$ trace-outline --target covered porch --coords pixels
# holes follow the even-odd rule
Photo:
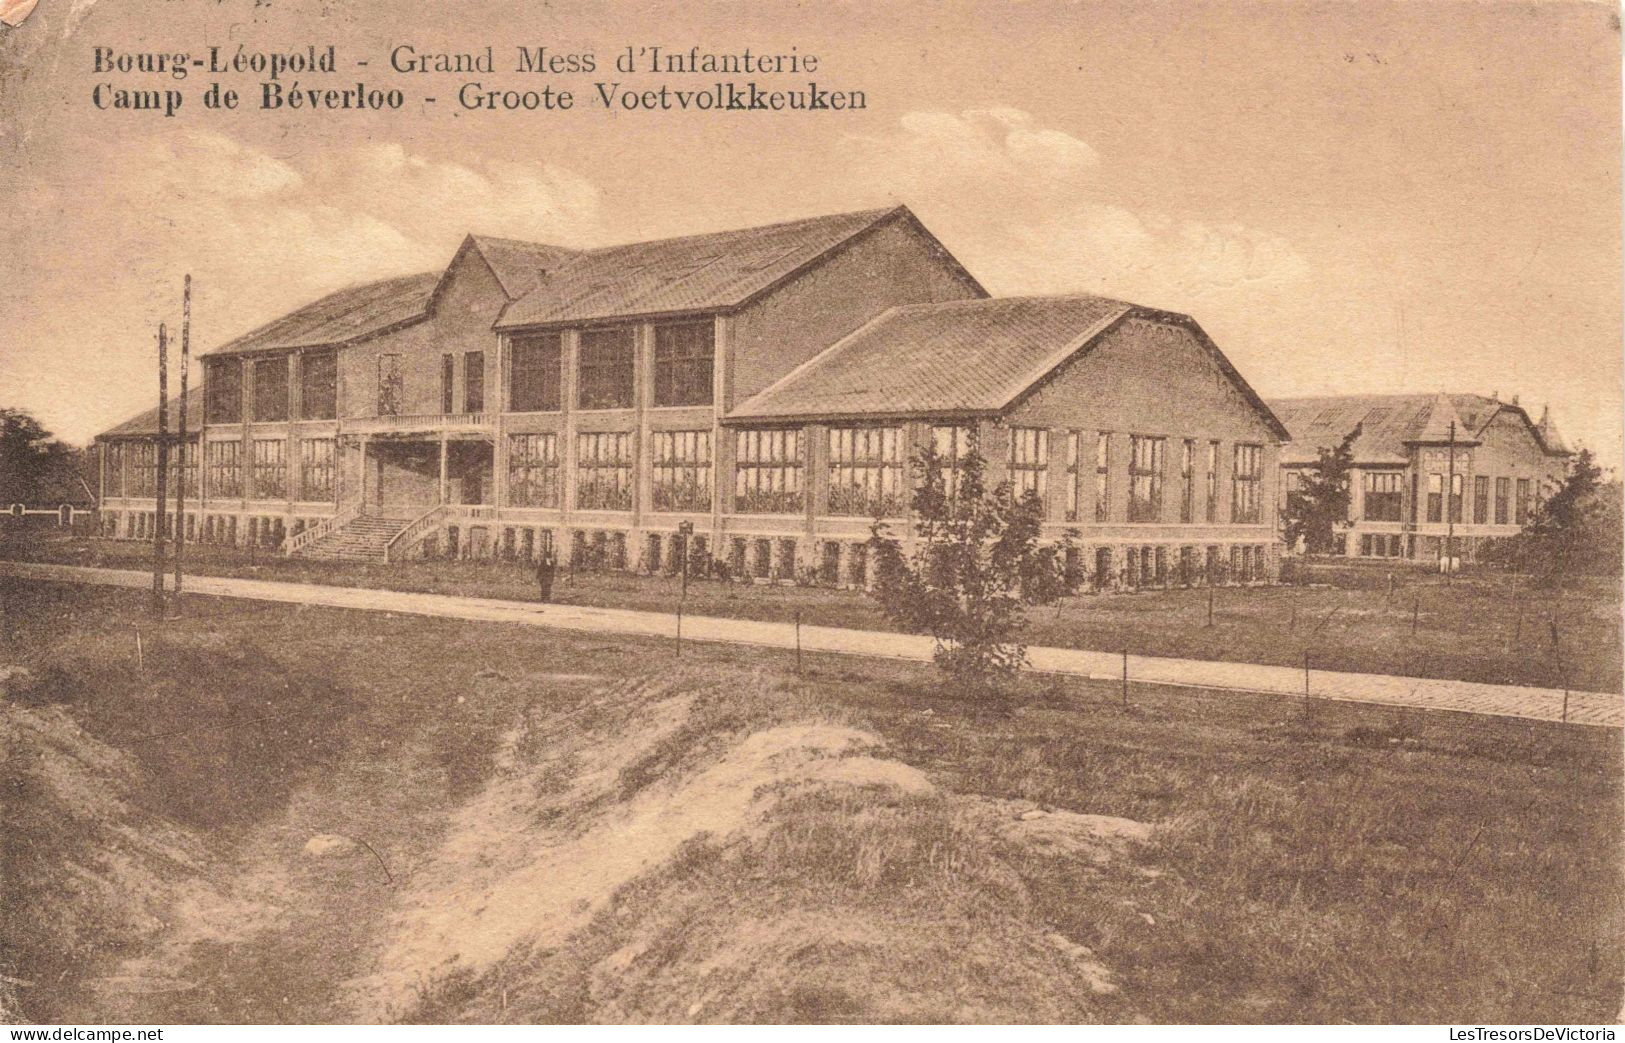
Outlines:
[[[495,447],[490,439],[479,436],[429,438],[373,435],[360,438],[356,450],[359,475],[359,502],[364,512],[389,514],[416,513],[441,505],[493,505],[495,501],[494,474]]]

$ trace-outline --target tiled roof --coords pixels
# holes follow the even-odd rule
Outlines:
[[[545,273],[552,271],[577,256],[580,252],[554,245],[480,235],[473,235],[469,237],[494,272],[506,296],[511,300],[516,300],[535,288]]]
[[[433,293],[441,278],[441,272],[431,272],[392,278],[350,287],[328,295],[206,353],[212,355],[340,344],[422,318],[426,315]]]
[[[1133,314],[1188,327],[1273,431],[1284,438],[1285,430],[1207,336],[1188,317],[1155,311],[1117,300],[1086,295],[963,300],[892,308],[740,405],[727,416],[728,421],[1001,413],[1057,367],[1123,318]]]
[[[738,307],[846,241],[895,215],[910,215],[906,208],[897,207],[818,217],[759,227],[587,250],[552,271],[537,287],[509,306],[496,323],[497,329]]]
[[[1528,426],[1545,451],[1557,453],[1566,451],[1543,436],[1520,406],[1480,394],[1413,394],[1334,396],[1271,400],[1270,405],[1292,433],[1292,441],[1282,449],[1283,464],[1314,463],[1320,449],[1335,448],[1358,423],[1362,430],[1353,447],[1356,462],[1401,462],[1407,460],[1411,443],[1446,443],[1450,437],[1450,421],[1456,421],[1456,441],[1467,444],[1476,443],[1486,426],[1502,411],[1514,411]]]
[[[154,435],[158,432],[158,411],[156,406],[102,433],[99,437]],[[188,388],[187,396],[189,436],[195,436],[203,424],[203,394],[201,385],[195,384]],[[175,395],[168,402],[167,432],[172,436],[177,433],[179,413],[180,395]]]

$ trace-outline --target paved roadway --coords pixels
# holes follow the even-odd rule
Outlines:
[[[678,616],[665,613],[209,576],[188,576],[186,593],[350,609],[358,609],[673,639],[677,634]],[[1565,695],[1561,690],[1449,680],[1311,670],[1307,682],[1315,698],[1554,721],[1563,719]],[[1303,697],[1306,677],[1302,668],[1130,655],[1127,663],[1133,682]],[[805,651],[929,662],[932,657],[932,641],[922,636],[809,625],[800,627],[800,645]],[[680,622],[683,639],[793,650],[798,642],[795,624],[685,615]],[[1050,647],[1028,647],[1029,660],[1035,670],[1098,680],[1120,680],[1123,666],[1122,654]],[[0,562],[0,576],[150,589],[151,573],[38,563]],[[1570,692],[1566,697],[1568,722],[1617,728],[1625,724],[1625,699],[1618,693]]]

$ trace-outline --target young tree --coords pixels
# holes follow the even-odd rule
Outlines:
[[[1316,463],[1304,471],[1299,488],[1288,494],[1283,511],[1284,537],[1289,547],[1296,546],[1301,538],[1306,553],[1327,554],[1335,552],[1335,528],[1348,521],[1351,498],[1351,477],[1354,444],[1362,430],[1358,423],[1336,447],[1319,449]]]
[[[868,545],[876,568],[873,593],[886,617],[912,632],[929,633],[935,641],[934,660],[966,693],[979,698],[997,697],[1027,661],[1019,634],[1023,621],[1022,578],[1050,574],[1057,566],[1037,544],[1042,522],[1042,503],[1033,495],[1013,496],[1008,481],[987,489],[984,460],[975,450],[950,463],[929,446],[913,457],[915,545],[908,555],[877,519]]]
[[[1565,476],[1522,531],[1504,541],[1489,557],[1493,561],[1508,563],[1535,574],[1543,585],[1559,586],[1578,573],[1616,574],[1620,571],[1622,537],[1619,483],[1603,481],[1603,473],[1589,449],[1581,449],[1570,461]]]

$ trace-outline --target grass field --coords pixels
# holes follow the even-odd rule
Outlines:
[[[947,698],[928,668],[812,657],[799,677],[787,656],[710,646],[674,664],[665,645],[480,624],[188,598],[184,619],[147,623],[139,593],[13,582],[1,586],[0,666],[27,668],[0,702],[12,755],[2,765],[0,972],[13,980],[12,1013],[38,1022],[315,1021],[931,1020],[1588,1023],[1615,1019],[1622,987],[1621,756],[1617,731],[1341,704],[1314,706],[1244,695],[1135,688],[1125,708],[1115,687],[1030,680],[1017,704],[995,712]],[[768,737],[870,734],[884,744],[839,764],[869,773],[857,787],[790,777],[760,787],[744,769]],[[1009,833],[1025,808],[1127,819],[1150,830],[1117,853],[1032,843]],[[732,828],[682,817],[723,805],[742,779],[751,815]],[[317,859],[301,853],[315,833],[364,839],[357,857]],[[626,860],[628,846],[654,836],[671,842],[642,862]],[[790,745],[774,771],[818,768]],[[462,947],[461,961],[445,971],[435,939]],[[536,938],[494,931],[532,915]],[[387,970],[421,972],[391,994]],[[593,856],[614,886],[592,891]]]
[[[1334,582],[1212,590],[1212,625],[1208,625],[1209,590],[1174,590],[1078,597],[1030,611],[1027,643],[1162,656],[1300,666],[1307,651],[1316,668],[1611,692],[1622,691],[1621,603],[1619,582],[1591,581],[1563,591],[1536,589],[1523,578],[1494,573],[1459,576],[1450,584],[1427,572],[1398,571],[1391,594],[1381,571],[1325,571]],[[519,564],[495,562],[407,562],[384,566],[288,559],[229,548],[198,546],[188,549],[189,567],[201,573],[527,600],[536,596],[532,574]],[[706,580],[689,582],[686,613],[788,621],[799,615],[807,624],[889,629],[874,602],[860,592],[825,588],[724,583]],[[574,604],[673,611],[681,597],[681,582],[674,577],[564,572],[555,589],[555,600]],[[0,540],[0,556],[138,568],[149,561],[150,547],[129,542],[73,541],[26,543]]]

